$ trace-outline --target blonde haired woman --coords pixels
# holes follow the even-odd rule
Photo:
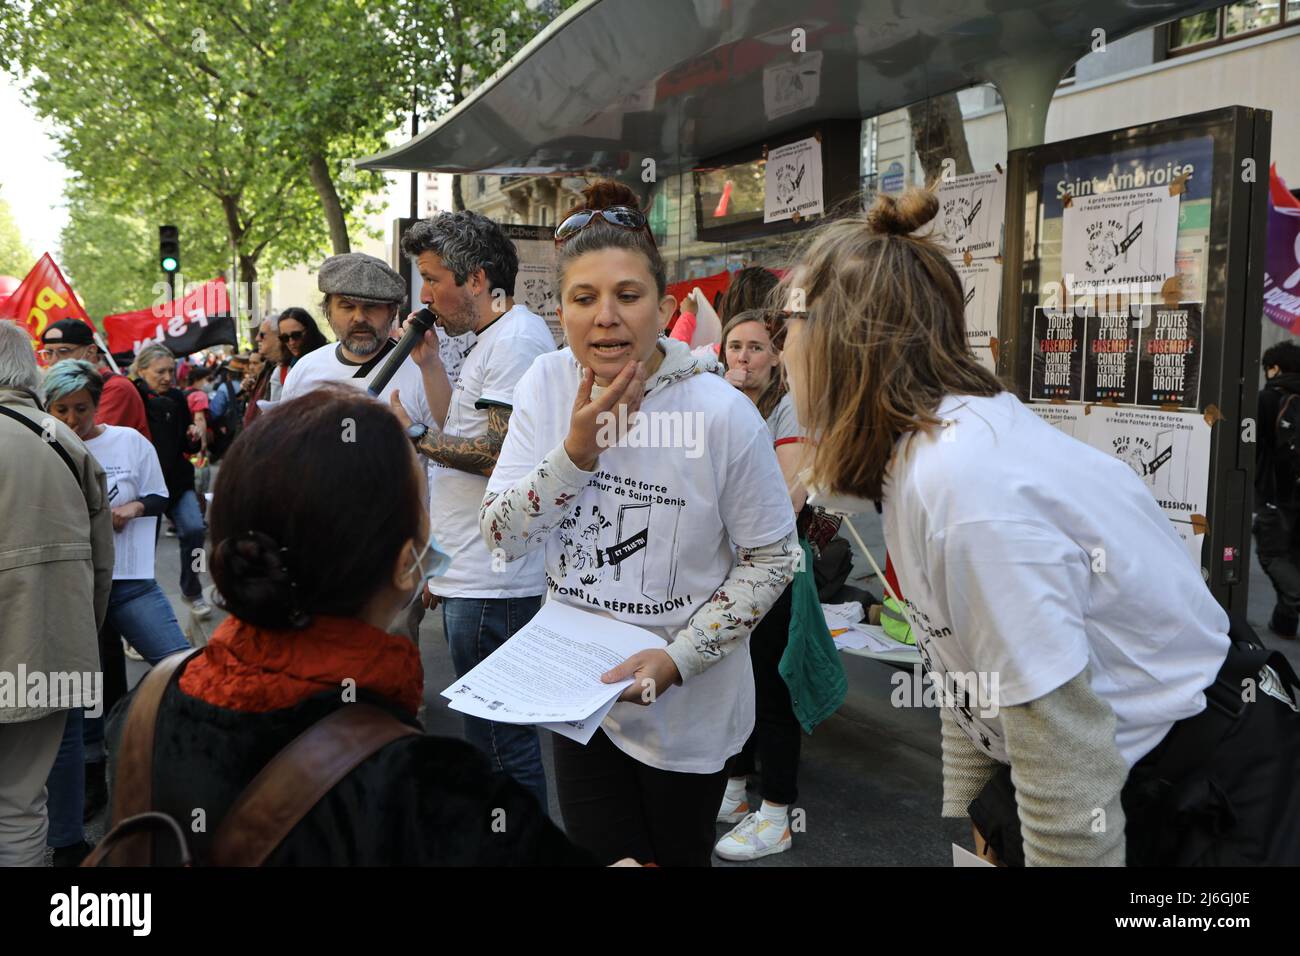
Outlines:
[[[961,285],[942,247],[915,234],[938,210],[934,194],[914,189],[899,199],[882,197],[868,214],[832,223],[807,245],[786,284],[802,289],[807,311],[789,323],[785,355],[800,421],[814,438],[809,486],[882,503],[885,533],[927,671],[953,694],[942,710],[944,816],[971,816],[981,836],[1005,863],[1067,864],[1295,862],[1293,800],[1296,760],[1294,713],[1280,671],[1294,678],[1280,657],[1243,650],[1228,638],[1229,622],[1149,491],[1126,465],[1044,423],[982,367],[966,346]],[[993,699],[973,699],[954,675],[979,674]],[[1242,705],[1242,679],[1259,685],[1258,703]],[[1093,569],[1098,548],[1107,555],[1104,574]]]
[[[197,572],[193,570],[195,553],[203,548],[206,529],[196,494],[194,467],[187,456],[200,450],[201,440],[198,426],[193,423],[186,397],[176,386],[176,361],[172,352],[161,344],[153,343],[140,348],[130,368],[130,374],[143,400],[152,440],[160,462],[168,492],[168,502],[164,513],[175,524],[180,552],[180,585],[183,597],[196,617],[210,617],[211,609],[202,594],[202,586]]]

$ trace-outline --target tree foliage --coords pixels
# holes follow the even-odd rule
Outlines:
[[[428,118],[456,104],[567,4],[549,3],[532,12],[523,0],[397,0],[379,5],[360,0],[38,0],[0,7],[0,63],[24,80],[28,101],[56,126],[63,161],[78,179],[79,215],[63,246],[85,277],[102,275],[72,248],[79,236],[145,243],[151,260],[157,234],[139,229],[171,221],[181,226],[182,260],[186,273],[202,279],[237,255],[242,281],[254,281],[259,270],[316,262],[330,250],[346,252],[384,184],[382,175],[352,170],[351,159],[383,150],[408,121],[414,95]],[[109,283],[89,294],[97,301],[117,302],[129,281]],[[223,243],[228,251],[219,259],[206,253]]]
[[[23,239],[20,230],[7,201],[0,196],[0,275],[7,275],[22,279],[36,262],[36,257]]]

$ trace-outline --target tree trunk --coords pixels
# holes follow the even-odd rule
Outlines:
[[[308,156],[309,177],[319,195],[329,230],[334,255],[350,252],[350,245],[344,212],[339,197],[332,180],[325,158],[315,151]]]
[[[955,176],[974,172],[957,95],[950,93],[913,104],[908,109],[914,148],[921,161],[927,184],[943,177],[946,171],[945,160],[953,160],[949,167]]]
[[[459,174],[454,174],[452,188],[452,208],[454,212],[465,210],[462,188],[462,184],[463,176]]]
[[[249,322],[252,329],[256,330],[262,321],[260,295],[256,285],[258,273],[257,266],[257,257],[248,255],[241,252],[239,256],[239,271],[242,288],[246,290],[246,300],[241,297],[241,304],[250,309],[250,317]]]

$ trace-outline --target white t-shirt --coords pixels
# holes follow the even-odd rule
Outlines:
[[[594,476],[575,500],[572,512],[545,541],[548,598],[647,628],[671,643],[698,608],[708,601],[734,565],[734,546],[758,547],[782,540],[794,529],[794,517],[769,433],[751,400],[715,374],[701,373],[652,389],[640,409],[677,428],[679,447],[614,447],[601,452]],[[644,764],[668,771],[714,773],[743,746],[754,725],[754,688],[748,648],[739,646],[719,662],[647,705],[616,703],[601,727],[619,748]],[[528,474],[566,438],[581,371],[569,348],[539,357],[515,389],[516,408],[502,453],[487,488],[504,491]]]
[[[542,556],[536,552],[514,562],[495,561],[479,533],[479,515],[489,479],[430,461],[431,526],[439,544],[452,560],[444,573],[429,582],[429,591],[442,597],[497,598],[536,596],[545,592]],[[514,387],[538,356],[556,350],[545,320],[517,304],[476,334],[454,381],[443,433],[450,438],[475,438],[488,434],[488,405],[514,406]]]
[[[373,355],[366,364],[371,366],[363,377],[355,377],[360,365],[342,357],[339,344],[332,344],[318,348],[304,356],[291,368],[279,398],[280,402],[287,402],[326,382],[349,385],[364,391],[372,378],[385,363],[388,346],[381,350],[383,357],[376,361]],[[414,421],[423,423],[432,429],[437,427],[428,405],[420,369],[409,356],[377,398],[387,406],[392,391],[399,390],[401,403],[408,416]]]
[[[103,431],[99,436],[86,441],[85,445],[104,470],[109,506],[115,508],[154,494],[166,498],[169,494],[154,445],[133,428],[103,424]],[[140,517],[128,522],[122,531],[114,533],[115,555],[113,580],[145,580],[154,578],[154,558],[157,517]]]
[[[923,658],[934,673],[983,674],[988,688],[996,675],[998,707],[1019,705],[1042,697],[1091,667],[1092,690],[1116,712],[1116,745],[1130,766],[1154,748],[1176,720],[1199,713],[1205,706],[1203,690],[1214,682],[1229,647],[1227,616],[1210,593],[1171,524],[1132,468],[1046,424],[1010,393],[990,397],[947,397],[936,413],[948,426],[901,441],[891,463],[883,504],[885,536]],[[994,759],[1008,762],[999,718],[979,716],[993,709],[972,704],[952,713],[972,741]]]

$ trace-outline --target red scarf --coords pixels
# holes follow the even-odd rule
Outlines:
[[[216,706],[243,712],[260,713],[293,706],[312,695],[330,689],[342,695],[347,686],[368,690],[398,705],[414,717],[423,697],[423,667],[417,647],[407,638],[390,634],[356,619],[321,616],[304,630],[275,630],[260,628],[230,616],[217,628],[206,648],[187,665],[179,681],[181,691]]]

